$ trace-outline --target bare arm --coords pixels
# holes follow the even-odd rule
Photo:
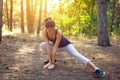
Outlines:
[[[43,33],[44,39],[46,43],[46,48],[48,56],[49,62],[50,63],[52,63],[52,55],[50,50],[50,46],[49,41],[46,35],[46,30],[44,30]]]
[[[61,40],[61,31],[59,29],[57,32],[55,45],[54,45],[52,53],[52,63],[56,62],[55,61],[56,53],[58,47]]]

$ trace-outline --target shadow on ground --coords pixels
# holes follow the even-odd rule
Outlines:
[[[5,36],[4,35],[2,44],[0,46],[0,80],[120,80],[120,65],[120,45],[117,45],[113,44],[113,46],[109,47],[102,47],[95,45],[97,43],[89,43],[89,41],[83,41],[77,40],[79,41],[74,41],[73,44],[79,52],[87,57],[93,61],[96,65],[105,70],[106,74],[107,75],[103,78],[98,78],[94,75],[93,70],[92,70],[81,63],[68,54],[63,52],[64,53],[58,53],[57,55],[57,59],[61,60],[57,62],[54,70],[47,70],[43,68],[44,64],[43,63],[44,60],[46,60],[46,56],[40,51],[39,44],[42,40],[43,39],[39,38],[26,36],[21,35],[23,36]],[[66,63],[63,63],[63,61],[66,61]]]

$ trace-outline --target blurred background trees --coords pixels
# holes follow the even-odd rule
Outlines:
[[[0,0],[0,44],[2,40],[2,27],[3,23],[2,22],[3,10],[3,0]]]
[[[40,32],[44,27],[44,19],[49,16],[53,18],[56,22],[57,26],[62,30],[64,35],[69,35],[69,36],[73,35],[76,36],[91,37],[95,36],[96,38],[98,35],[98,22],[98,11],[100,11],[101,9],[98,10],[98,5],[99,1],[106,1],[104,0],[4,0],[3,3],[3,32],[9,31],[14,33],[21,32],[19,33],[41,34]],[[106,12],[104,16],[106,17],[106,26],[104,26],[107,30],[106,34],[108,35],[108,39],[109,41],[109,36],[120,36],[120,1],[118,0],[108,0],[104,3],[106,4],[106,8],[105,10]],[[104,18],[101,17],[102,18],[101,20],[105,18],[103,17]],[[101,2],[101,4],[103,3],[105,2]]]

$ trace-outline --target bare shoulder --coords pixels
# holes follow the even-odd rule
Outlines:
[[[58,34],[62,34],[62,32],[59,28],[57,32]]]
[[[57,37],[61,37],[62,33],[62,32],[59,28],[57,32]]]

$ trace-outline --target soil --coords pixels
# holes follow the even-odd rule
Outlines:
[[[26,35],[19,35],[15,36],[7,35],[8,36],[3,36],[3,40],[1,44],[0,45],[0,80],[120,80],[120,45],[119,41],[114,42],[116,41],[111,42],[112,46],[108,47],[102,47],[97,45],[97,41],[92,39],[84,39],[76,37],[75,38],[71,37],[72,38],[69,37],[72,43],[79,52],[88,58],[97,66],[102,69],[106,72],[106,76],[103,78],[99,78],[93,73],[94,71],[90,68],[86,66],[67,53],[63,52],[61,53],[57,53],[57,60],[58,60],[55,65],[55,69],[51,70],[44,69],[43,66],[44,66],[43,62],[48,59],[47,58],[45,54],[40,50],[39,45],[43,40],[42,38],[38,37],[34,37]]]

